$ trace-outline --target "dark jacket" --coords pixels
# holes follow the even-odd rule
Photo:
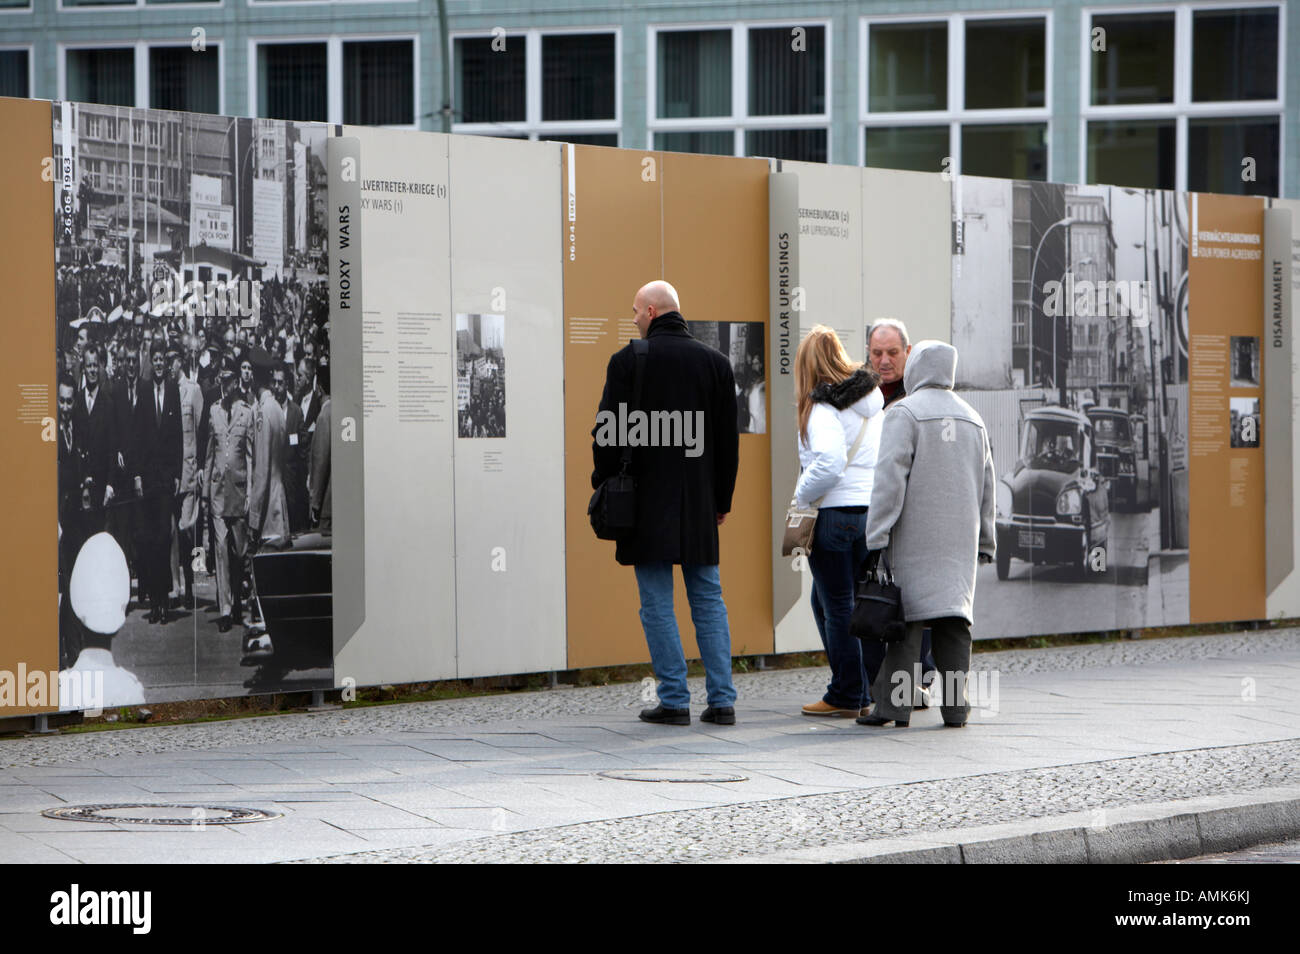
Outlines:
[[[650,325],[640,408],[647,412],[676,412],[684,425],[689,413],[694,446],[634,446],[630,471],[637,481],[637,527],[617,541],[616,560],[623,565],[660,561],[682,564],[716,565],[719,561],[719,541],[716,515],[730,512],[738,467],[738,438],[734,374],[726,357],[692,337],[682,316],[676,311],[657,316]],[[633,412],[634,352],[630,343],[611,357],[599,410],[617,416],[620,402]],[[601,440],[601,417],[593,433],[593,488],[620,469],[622,447]],[[702,412],[702,434],[693,431],[698,412]]]
[[[183,451],[183,441],[179,390],[176,382],[166,377],[163,387],[164,395],[162,416],[160,421],[156,412],[155,391],[153,383],[141,380],[138,385],[135,417],[133,454],[128,464],[133,477],[141,476],[143,492],[162,491],[170,495],[176,491],[172,482],[180,480]]]
[[[115,492],[128,495],[132,492],[131,482],[130,458],[133,451],[134,435],[134,411],[131,398],[134,393],[138,404],[139,384],[140,378],[128,379],[124,377],[113,382],[111,394],[115,416],[115,451],[113,463]],[[116,453],[121,453],[125,467],[117,468]]]
[[[113,401],[108,387],[102,381],[99,386],[93,409],[87,410],[84,388],[79,388],[74,399],[73,426],[85,460],[83,476],[93,477],[92,506],[97,509],[102,506],[106,486],[114,484],[116,427]]]

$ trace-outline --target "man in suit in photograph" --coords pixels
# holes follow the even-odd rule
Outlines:
[[[155,341],[150,354],[152,380],[139,383],[131,465],[134,495],[140,500],[138,566],[141,600],[150,604],[149,623],[166,622],[171,576],[169,563],[172,510],[180,485],[183,445],[179,388],[166,372],[165,346]]]
[[[73,411],[74,429],[78,435],[84,456],[85,475],[93,481],[90,489],[92,514],[88,517],[94,526],[91,532],[102,529],[104,508],[116,496],[113,484],[113,468],[115,464],[116,424],[113,401],[104,379],[105,352],[100,345],[89,345],[83,357],[83,379],[75,398]]]

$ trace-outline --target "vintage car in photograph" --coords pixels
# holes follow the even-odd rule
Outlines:
[[[1138,499],[1137,461],[1136,448],[1128,413],[1118,408],[1091,406],[1085,412],[1092,425],[1099,472],[1110,482],[1110,507],[1117,512],[1131,512],[1137,509]]]
[[[1057,406],[1046,406],[1029,411],[1022,423],[1018,459],[1011,473],[998,483],[996,524],[998,579],[1008,579],[1012,558],[1038,565],[1045,564],[1069,565],[1086,574],[1093,548],[1106,545],[1109,528],[1108,483],[1098,470],[1091,422],[1083,413]]]
[[[252,561],[258,601],[266,631],[250,635],[240,665],[258,668],[245,685],[250,688],[278,684],[292,670],[328,669],[333,667],[332,536],[314,532],[294,537],[290,546],[280,549],[269,548],[258,550]]]

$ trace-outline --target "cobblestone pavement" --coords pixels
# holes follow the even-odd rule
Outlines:
[[[647,863],[713,861],[932,831],[941,831],[1091,810],[1099,828],[1106,825],[1106,808],[1300,783],[1300,740],[1183,752],[1045,769],[972,776],[899,786],[698,809],[596,822],[479,839],[446,848],[413,848],[366,852],[315,860],[336,863],[559,863],[624,862]]]
[[[644,706],[639,683],[597,687],[556,689],[420,703],[408,703],[311,713],[298,713],[206,723],[0,740],[0,767],[49,766],[119,756],[179,752],[202,748],[361,735],[426,728],[481,725],[505,721],[538,721],[567,716],[632,712]],[[1122,641],[1055,648],[976,653],[972,664],[973,670],[996,670],[1003,674],[1056,672],[1211,659],[1243,659],[1255,655],[1300,650],[1300,628],[1211,636]],[[747,698],[806,696],[809,702],[823,695],[830,671],[824,667],[739,674],[735,677],[742,712]],[[702,704],[705,682],[700,678],[689,681],[693,698]]]
[[[997,690],[962,730],[945,729],[936,710],[916,712],[908,729],[862,727],[847,719],[808,719],[799,706],[821,696],[828,674],[824,668],[739,675],[738,725],[649,726],[635,717],[644,703],[640,684],[538,692],[0,742],[0,862],[274,862],[319,860],[582,860],[671,861],[712,860],[1086,811],[1102,826],[1110,808],[1294,785],[1300,772],[1300,632],[1267,632],[980,654],[975,665]],[[50,808],[110,804],[247,807],[276,816],[254,824],[159,828],[116,822],[67,821],[43,816]],[[677,783],[627,780],[627,771],[709,777],[708,781]]]

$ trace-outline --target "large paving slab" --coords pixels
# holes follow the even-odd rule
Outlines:
[[[94,734],[0,741],[0,862],[232,862],[330,859],[366,861],[591,860],[703,860],[805,849],[842,843],[1293,784],[1300,779],[1300,632],[1282,630],[976,655],[998,695],[961,730],[944,729],[937,710],[917,711],[910,728],[875,729],[800,715],[799,706],[820,696],[829,674],[823,669],[739,675],[738,725],[655,726],[639,722],[640,685],[561,690]],[[43,817],[40,810],[59,806],[121,802],[238,806],[269,810],[280,817],[252,824],[163,827],[62,821]],[[743,780],[682,783],[623,781],[601,773],[647,769],[740,776]]]

